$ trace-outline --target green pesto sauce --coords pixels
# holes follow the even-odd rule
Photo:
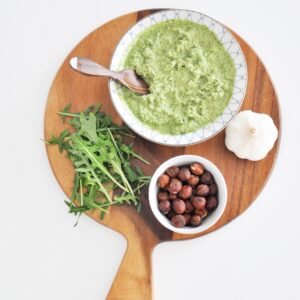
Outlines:
[[[142,96],[136,94],[123,86],[120,91],[121,98],[125,101],[136,117],[142,122],[152,128],[164,134],[182,134],[194,131],[217,118],[227,105],[232,95],[235,76],[235,68],[233,60],[217,38],[215,34],[206,27],[186,20],[169,20],[149,27],[139,35],[133,43],[124,61],[124,69],[133,69],[144,78],[150,87],[150,94]]]

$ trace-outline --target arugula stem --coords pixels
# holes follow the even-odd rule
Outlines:
[[[136,136],[134,136],[134,135],[123,132],[119,132],[120,136],[121,135],[127,136],[131,138],[136,138]]]
[[[82,181],[80,178],[80,205],[83,206],[83,190],[82,185]]]
[[[134,195],[134,193],[130,184],[126,178],[123,171],[121,166],[120,166],[116,163],[113,160],[112,162],[113,166],[118,170],[118,172],[122,179],[124,184],[127,186],[131,194]],[[108,132],[112,141],[113,144],[122,162],[124,159],[121,153],[119,148],[118,147],[116,142],[109,128],[108,127]]]
[[[107,212],[107,210],[105,209],[100,205],[93,201],[86,201],[87,206],[89,206],[91,210],[92,209],[100,209],[100,210],[105,212],[106,214]]]
[[[111,198],[104,187],[99,179],[93,169],[90,170],[94,177],[94,178],[99,186],[100,190],[104,195],[109,202],[112,202],[112,199]]]
[[[129,191],[133,196],[134,194],[134,193],[130,184],[127,180],[122,170],[122,169],[116,162],[112,161],[111,164],[112,162],[113,167],[115,167],[115,168],[118,172],[118,173],[121,177],[124,184],[128,187]]]
[[[101,132],[110,130],[111,131],[119,131],[118,134],[126,136],[133,138],[137,138],[134,135],[124,132],[126,130],[125,128],[117,127],[105,127],[107,128],[103,128],[97,129],[97,132]]]
[[[121,153],[120,152],[120,151],[112,134],[109,128],[107,128],[109,134],[113,144],[122,162],[124,159]]]
[[[121,127],[107,127],[103,128],[97,129],[97,133],[98,132],[109,130],[118,131],[124,131],[125,129]]]
[[[149,165],[150,163],[146,160],[144,159],[140,156],[134,152],[132,150],[132,155],[136,158],[140,160],[146,164]]]
[[[59,115],[71,117],[79,117],[79,114],[77,113],[61,112],[58,112]]]

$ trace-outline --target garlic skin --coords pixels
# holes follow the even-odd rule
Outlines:
[[[225,145],[230,151],[234,152],[236,156],[242,159],[246,159],[256,161],[263,159],[273,147],[275,142],[278,137],[278,131],[274,123],[272,118],[268,115],[254,112],[250,110],[244,110],[246,111],[239,112],[235,118],[229,124],[226,129]]]

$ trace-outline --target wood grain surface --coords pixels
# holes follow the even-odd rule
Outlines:
[[[141,212],[137,213],[134,207],[128,206],[113,207],[102,223],[98,211],[87,213],[91,218],[119,232],[126,237],[128,244],[126,253],[108,295],[106,299],[146,300],[152,298],[151,273],[151,256],[153,248],[162,241],[181,240],[196,237],[213,231],[223,226],[245,211],[250,204],[255,200],[267,181],[275,161],[279,146],[279,138],[272,150],[265,159],[255,162],[239,159],[232,153],[226,149],[224,143],[225,134],[223,130],[220,134],[205,142],[194,146],[178,148],[158,145],[137,136],[134,147],[136,151],[140,153],[151,162],[148,166],[139,164],[147,175],[152,175],[157,167],[164,161],[176,155],[183,154],[197,154],[205,157],[210,160],[220,169],[226,180],[228,191],[228,204],[222,217],[214,226],[202,234],[190,235],[184,235],[171,232],[160,225],[151,212],[147,197],[147,190],[144,190],[141,200],[143,204]],[[125,32],[140,19],[157,10],[144,10],[119,17],[103,25],[84,38],[70,53],[60,68],[54,80],[49,93],[45,114],[45,139],[49,139],[52,133],[58,134],[66,127],[56,113],[64,108],[67,103],[72,102],[72,110],[79,111],[92,104],[101,102],[103,111],[112,116],[114,122],[121,124],[122,122],[112,104],[109,95],[107,78],[83,76],[69,67],[69,59],[74,56],[88,57],[108,67],[114,50],[118,42]],[[246,58],[248,69],[248,85],[246,97],[241,110],[250,109],[257,112],[265,113],[271,116],[280,132],[280,115],[279,106],[276,94],[268,73],[258,57],[245,41],[233,32],[234,35],[240,44]],[[63,155],[59,153],[58,148],[54,146],[47,146],[48,156],[53,172],[64,192],[69,196],[71,192],[74,172],[71,162]]]

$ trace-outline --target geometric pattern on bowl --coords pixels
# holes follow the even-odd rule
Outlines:
[[[135,39],[137,35],[149,27],[160,22],[172,19],[189,20],[196,23],[207,26],[210,30],[214,32],[223,46],[230,55],[234,62],[236,73],[233,92],[231,99],[221,115],[212,122],[200,128],[193,132],[179,135],[173,135],[163,134],[149,127],[141,122],[132,112],[125,102],[120,97],[118,91],[120,87],[115,81],[109,79],[109,90],[113,104],[120,116],[129,127],[135,132],[146,139],[159,144],[174,146],[183,146],[190,145],[202,142],[212,137],[224,129],[237,113],[244,99],[247,87],[247,81],[248,77],[246,61],[244,55],[238,42],[226,27],[219,23],[215,20],[203,14],[194,11],[177,9],[172,9],[154,13],[138,21],[121,39],[116,48],[112,58],[110,69],[116,71],[120,69],[129,50],[132,43]]]

